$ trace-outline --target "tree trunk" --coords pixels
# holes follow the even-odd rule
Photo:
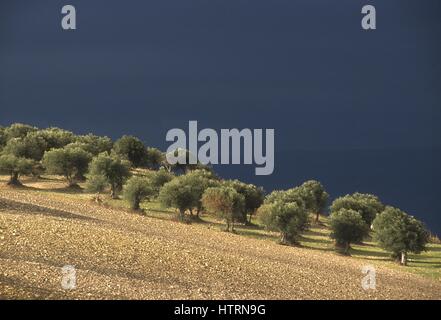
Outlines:
[[[179,219],[182,223],[184,220],[185,214],[185,210],[180,209],[179,212]]]
[[[349,252],[350,245],[349,242],[346,242],[345,245],[344,253],[346,256]]]
[[[76,185],[76,181],[74,177],[68,176],[66,176],[66,178],[68,182],[68,187],[74,187]]]
[[[100,195],[100,192],[98,192],[95,197],[95,202],[99,204],[103,203],[102,202]]]
[[[401,265],[406,266],[407,264],[407,253],[405,252],[401,252],[401,259],[400,261]]]
[[[134,201],[132,209],[138,211],[140,208],[140,201],[137,197]]]
[[[19,177],[19,173],[17,172],[13,172],[10,177],[10,179],[8,183],[6,184],[10,185],[14,185],[16,186],[21,184],[18,179]]]
[[[320,213],[318,212],[317,211],[316,216],[315,222],[318,223],[319,221]]]
[[[287,238],[285,233],[283,231],[281,234],[281,243],[284,244],[288,241],[286,241]]]
[[[117,199],[116,188],[115,186],[111,186],[111,198],[113,199]]]

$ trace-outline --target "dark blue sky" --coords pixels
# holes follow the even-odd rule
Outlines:
[[[137,135],[150,145],[166,149],[165,135],[168,129],[175,127],[185,128],[189,120],[198,120],[201,127],[224,128],[276,128],[276,170],[271,177],[255,177],[253,166],[228,166],[217,169],[225,176],[234,176],[262,185],[267,189],[289,187],[311,178],[320,179],[334,197],[356,191],[377,193],[384,202],[401,208],[423,219],[432,229],[441,234],[441,167],[441,0],[393,0],[384,1],[332,0],[197,0],[126,1],[94,0],[36,1],[2,0],[0,4],[0,125],[7,125],[13,122],[25,122],[40,126],[59,126],[80,133],[90,131],[115,138],[126,133]],[[375,4],[377,11],[377,30],[368,32],[361,29],[361,7],[366,4]],[[77,31],[61,30],[61,6],[72,3],[77,9]]]

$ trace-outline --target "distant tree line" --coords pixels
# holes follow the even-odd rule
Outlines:
[[[156,148],[148,147],[137,137],[126,135],[114,142],[108,137],[97,136],[93,134],[79,135],[60,128],[39,129],[29,125],[16,123],[6,127],[0,127],[0,172],[9,175],[8,185],[21,186],[20,178],[24,175],[38,177],[43,174],[59,175],[65,178],[68,187],[77,187],[78,182],[85,182],[86,190],[95,194],[95,200],[100,203],[102,194],[107,193],[116,200],[121,194],[133,210],[140,210],[142,202],[156,199],[163,207],[175,208],[179,221],[198,220],[202,212],[214,215],[226,222],[226,231],[234,232],[236,223],[251,224],[255,214],[266,228],[280,234],[280,243],[291,245],[300,243],[303,234],[314,223],[320,223],[320,215],[325,214],[329,200],[329,195],[321,183],[314,180],[306,181],[302,185],[286,190],[277,190],[268,194],[260,187],[237,180],[225,180],[217,176],[210,167],[199,164],[170,166],[167,162],[165,154]],[[355,193],[335,199],[330,206],[329,224],[336,249],[344,254],[349,254],[352,243],[359,243],[371,235],[376,242],[402,264],[406,264],[408,253],[420,253],[425,249],[429,239],[429,234],[422,222],[400,210],[383,204],[376,195]],[[187,150],[186,157],[192,156]]]

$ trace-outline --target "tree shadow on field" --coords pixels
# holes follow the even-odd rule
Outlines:
[[[24,203],[12,200],[0,199],[0,206],[2,209],[6,209],[6,211],[13,211],[19,214],[36,215],[46,215],[61,218],[82,220],[95,221],[99,221],[99,220],[64,210],[54,209],[41,206],[33,204]]]
[[[263,226],[251,223],[252,224],[249,223],[245,224],[239,224],[239,225],[242,229],[251,230],[265,230],[265,227]]]
[[[145,208],[147,209],[143,209],[147,212],[155,212],[159,213],[168,214],[171,216],[175,215],[175,213],[169,211],[164,209],[157,209]]]
[[[364,247],[371,247],[373,248],[377,247],[375,244],[366,242],[359,242],[361,243],[356,243],[356,245]]]
[[[174,214],[166,211],[160,211],[148,209],[149,210],[145,209],[142,212],[141,210],[141,215],[146,217],[163,221],[178,221],[177,215]],[[159,212],[162,214],[160,215],[159,215],[152,212]]]
[[[319,247],[309,246],[304,243],[302,243],[301,247],[306,249],[311,250],[323,252],[334,252],[336,251],[334,247],[334,246]]]
[[[422,258],[424,259],[424,257],[412,257],[409,259],[409,263],[411,264],[415,263],[418,264],[422,264],[427,265],[428,268],[440,269],[441,267],[441,261],[429,261],[420,259],[417,258]]]
[[[312,243],[318,243],[332,245],[332,241],[328,239],[325,238],[323,239],[310,238],[303,236],[300,240],[301,242]]]
[[[351,246],[350,253],[353,255],[357,255],[363,257],[363,259],[373,260],[377,260],[379,259],[384,260],[388,260],[391,258],[390,253],[386,252],[378,251],[372,251],[356,249],[352,247]]]
[[[63,186],[58,188],[52,187],[54,188],[38,188],[33,186],[23,185],[17,188],[19,188],[25,190],[34,191],[52,193],[73,194],[82,194],[84,193],[84,189],[78,185],[70,186]]]
[[[257,239],[265,239],[275,241],[279,240],[279,237],[275,235],[267,233],[263,233],[251,230],[250,229],[246,230],[245,230],[241,228],[236,228],[235,230],[235,234],[243,236],[246,236],[251,237]]]
[[[327,235],[322,232],[320,232],[312,230],[307,230],[306,232],[305,230],[303,234],[307,236],[325,236]],[[326,230],[328,229],[324,228],[322,229],[326,229]]]
[[[56,188],[42,189],[38,189],[39,191],[55,193],[72,194],[82,194],[84,193],[84,189],[79,186],[66,186],[64,187]]]

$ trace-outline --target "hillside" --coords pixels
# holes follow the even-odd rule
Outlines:
[[[121,201],[110,202],[105,206],[91,202],[91,196],[82,192],[63,190],[63,183],[51,179],[36,181],[24,179],[25,187],[12,189],[3,185],[7,177],[3,177],[0,182],[0,298],[27,298],[50,299],[79,298],[94,299],[319,299],[441,299],[441,285],[439,274],[441,266],[441,245],[431,245],[430,251],[418,257],[412,255],[408,267],[400,267],[388,261],[387,254],[370,243],[354,247],[352,258],[341,256],[332,251],[332,243],[326,236],[326,226],[314,228],[303,238],[302,247],[283,246],[276,243],[275,235],[258,228],[238,228],[238,234],[224,233],[215,220],[204,216],[205,223],[184,224],[173,221],[171,212],[161,211],[153,204],[147,204],[147,216],[125,210]],[[61,286],[61,266],[74,265],[77,271],[77,289],[64,291]],[[368,264],[377,268],[377,289],[366,291],[361,288],[362,267]]]

